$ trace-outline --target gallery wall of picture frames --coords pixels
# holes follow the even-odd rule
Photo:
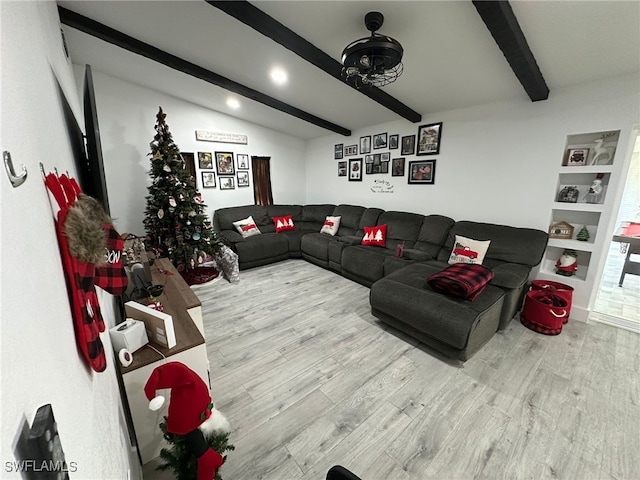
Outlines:
[[[436,159],[414,160],[406,160],[408,156],[421,156],[436,155],[440,153],[443,122],[419,125],[417,134],[408,135],[392,134],[384,132],[360,136],[358,143],[342,143],[334,145],[334,159],[339,161],[337,167],[337,177],[348,177],[348,181],[362,181],[363,175],[390,174],[396,177],[407,177],[408,184],[435,184],[435,177]],[[400,156],[396,158],[391,158],[392,150],[399,150]],[[359,155],[363,158],[351,158],[343,160],[347,157],[355,157]]]
[[[202,188],[218,188],[221,190],[232,190],[236,188],[250,187],[250,163],[248,154],[240,153],[236,153],[229,151],[216,151],[214,152],[197,152],[197,165],[200,171],[200,177],[202,184]],[[181,152],[185,160],[190,159],[193,164],[196,157],[193,153]]]

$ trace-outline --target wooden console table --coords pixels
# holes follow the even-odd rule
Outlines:
[[[162,392],[166,399],[166,403],[160,411],[153,412],[148,409],[148,402],[143,389],[150,375],[157,366],[173,361],[178,361],[188,366],[198,374],[210,388],[209,365],[203,331],[202,313],[200,301],[173,266],[168,259],[157,259],[151,269],[153,283],[164,285],[164,291],[157,299],[163,304],[164,312],[172,316],[177,345],[170,349],[157,344],[152,345],[157,351],[147,346],[143,347],[133,354],[133,363],[127,367],[119,366],[134,427],[138,449],[143,465],[159,455],[161,449],[168,446],[158,425],[167,413],[167,409],[169,402],[170,390]]]
[[[624,279],[626,274],[640,275],[640,262],[631,261],[630,256],[633,254],[640,254],[640,223],[632,222],[623,222],[616,232],[613,237],[613,241],[624,243],[628,244],[627,252],[624,265],[621,274],[618,285],[623,286]]]

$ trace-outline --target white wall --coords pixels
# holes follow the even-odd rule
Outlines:
[[[128,477],[130,447],[126,430],[123,426],[119,392],[112,356],[105,372],[94,374],[81,358],[76,345],[71,313],[51,211],[38,163],[42,161],[48,170],[56,166],[60,172],[75,173],[56,81],[60,84],[75,113],[81,112],[71,65],[64,56],[55,2],[0,2],[1,16],[2,110],[1,149],[10,151],[18,171],[23,163],[28,169],[27,181],[18,188],[12,188],[4,173],[0,183],[1,226],[0,317],[1,452],[0,478],[21,478],[21,474],[10,472],[7,463],[15,460],[14,449],[22,428],[30,426],[38,407],[48,403],[52,404],[67,462],[74,462],[77,469],[72,478],[121,480]],[[102,339],[108,352],[112,349],[107,334],[103,334]]]
[[[118,230],[144,235],[142,222],[144,218],[145,198],[150,180],[148,173],[150,165],[150,144],[155,134],[154,128],[159,105],[167,115],[166,119],[175,142],[181,152],[194,152],[196,156],[197,185],[204,198],[210,219],[216,208],[254,203],[252,178],[250,174],[250,187],[236,188],[232,190],[220,190],[218,178],[216,188],[203,188],[196,152],[230,151],[236,153],[271,157],[271,174],[274,203],[305,203],[305,141],[285,134],[222,114],[159,92],[138,86],[93,70],[93,74],[106,178],[111,212]],[[241,134],[248,135],[248,145],[195,141],[195,130]]]
[[[335,143],[358,144],[360,136],[386,132],[402,136],[418,134],[418,126],[405,121],[398,121],[356,132],[350,137],[332,135],[309,142],[307,156],[307,203],[325,201],[330,198],[336,203],[351,203],[421,213],[440,213],[458,220],[465,219],[548,229],[551,206],[555,194],[557,175],[567,134],[622,129],[620,145],[626,145],[631,126],[639,120],[638,76],[630,76],[565,91],[553,91],[547,101],[533,103],[528,101],[494,104],[424,116],[421,124],[443,122],[440,154],[433,156],[406,156],[406,161],[436,158],[435,185],[408,185],[406,177],[392,177],[390,173],[385,175],[363,175],[363,182],[349,182],[347,177],[337,177],[337,161],[333,155]],[[371,189],[376,179],[383,179],[392,183],[394,194],[373,193]],[[400,150],[391,150],[391,158],[400,157]],[[617,159],[621,165],[623,152],[619,152]]]

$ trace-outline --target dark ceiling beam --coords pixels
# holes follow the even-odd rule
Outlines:
[[[91,19],[59,6],[58,7],[61,23],[139,55],[143,56],[169,67],[240,95],[308,122],[322,128],[347,136],[351,136],[351,130],[323,119],[241,84],[150,45]]]
[[[221,10],[281,45],[322,70],[333,77],[348,85],[404,118],[414,123],[421,122],[422,115],[413,110],[403,103],[376,87],[357,89],[353,83],[343,81],[342,72],[342,64],[270,16],[247,1],[226,1],[204,0],[209,4]]]
[[[547,100],[549,93],[549,89],[539,68],[534,56],[529,47],[523,32],[508,1],[471,0],[511,67],[516,76],[532,101]]]

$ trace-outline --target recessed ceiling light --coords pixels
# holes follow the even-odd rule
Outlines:
[[[240,103],[237,99],[233,98],[228,98],[226,102],[227,106],[228,106],[233,109],[237,109],[240,107]]]
[[[287,72],[283,69],[278,67],[271,69],[270,76],[271,78],[274,83],[278,85],[282,85],[286,84],[288,80],[288,76]]]

